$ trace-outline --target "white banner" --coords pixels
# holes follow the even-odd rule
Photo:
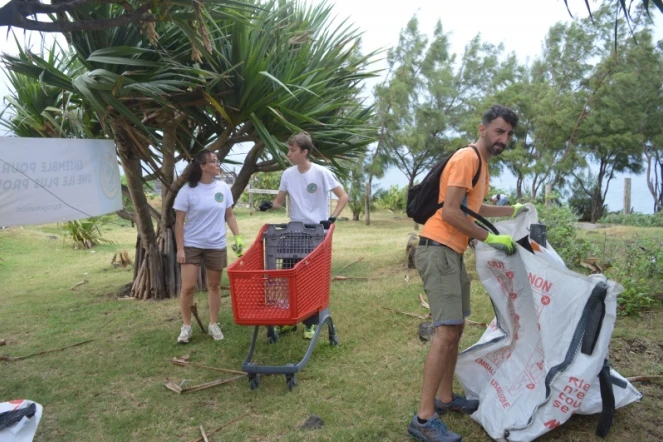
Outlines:
[[[121,184],[118,164],[113,141],[105,140],[0,137],[0,226],[54,223],[97,216],[122,209]]]

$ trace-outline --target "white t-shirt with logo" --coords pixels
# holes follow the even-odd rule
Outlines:
[[[291,221],[300,221],[309,224],[316,224],[323,220],[327,220],[329,216],[328,205],[329,192],[335,188],[340,186],[340,182],[336,178],[329,170],[312,162],[310,169],[303,174],[299,172],[297,166],[293,166],[285,170],[282,176],[279,190],[288,192],[290,200],[290,217]]]
[[[209,184],[199,183],[193,188],[186,184],[181,188],[175,199],[173,209],[186,213],[186,221],[184,225],[184,246],[205,249],[224,249],[226,245],[226,221],[225,217],[226,209],[232,206],[234,201],[229,186],[224,182],[215,180]]]

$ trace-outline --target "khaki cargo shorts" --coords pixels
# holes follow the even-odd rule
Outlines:
[[[186,264],[192,264],[200,266],[203,262],[205,264],[205,268],[215,271],[223,270],[227,265],[227,249],[204,249],[192,247],[184,247]]]
[[[447,325],[460,325],[464,323],[464,318],[470,315],[471,311],[470,300],[470,281],[465,268],[462,255],[445,246],[439,245],[418,245],[415,252],[415,265],[422,279],[425,291],[427,294],[434,326]]]

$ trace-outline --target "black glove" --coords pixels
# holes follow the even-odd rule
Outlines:
[[[273,206],[272,202],[268,201],[263,201],[259,206],[259,210],[264,212],[265,211],[272,209]]]
[[[323,229],[328,230],[332,224],[336,221],[336,217],[332,216],[331,216],[327,219],[329,220],[325,220],[318,222],[325,228]]]

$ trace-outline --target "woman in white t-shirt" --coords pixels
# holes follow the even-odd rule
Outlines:
[[[214,179],[220,172],[220,163],[213,153],[204,149],[192,160],[188,183],[181,188],[177,195],[173,206],[176,212],[175,235],[177,250],[177,262],[181,264],[181,276],[182,282],[180,298],[180,306],[183,322],[178,340],[179,343],[188,343],[192,334],[191,319],[191,307],[200,269],[200,264],[204,263],[206,269],[210,318],[208,332],[216,341],[224,338],[218,323],[221,295],[220,284],[223,268],[227,267],[226,234],[226,222],[234,235],[235,244],[232,249],[241,257],[243,246],[243,242],[232,207],[234,202],[229,186],[225,182]]]

